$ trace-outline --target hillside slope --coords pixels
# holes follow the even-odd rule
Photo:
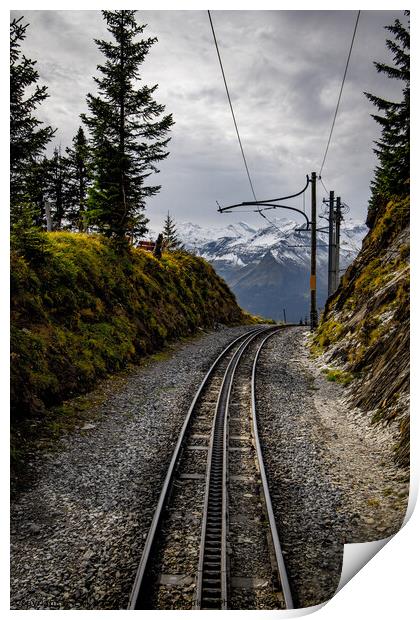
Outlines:
[[[11,256],[11,387],[12,419],[25,417],[74,394],[86,391],[101,377],[163,346],[165,342],[194,333],[199,328],[221,323],[231,325],[251,321],[250,317],[243,314],[229,288],[206,261],[185,252],[166,253],[159,261],[149,253],[134,248],[129,256],[117,255],[105,238],[93,235],[57,232],[42,233],[43,249],[41,256],[31,262],[14,250]]]
[[[363,244],[362,251],[346,272],[337,291],[328,301],[313,343],[314,350],[325,352],[326,360],[350,373],[351,383],[351,396],[354,404],[370,415],[373,422],[392,424],[396,435],[395,455],[398,462],[406,467],[409,463],[409,413],[408,409],[409,393],[409,198],[390,200],[379,212]]]
[[[186,223],[178,224],[177,232],[185,247],[201,256],[210,262],[220,276],[224,278],[236,296],[241,306],[250,312],[283,320],[283,307],[286,311],[288,320],[297,322],[308,314],[309,306],[308,282],[310,271],[310,246],[308,232],[297,231],[302,225],[287,218],[273,218],[276,228],[266,223],[260,227],[253,227],[244,222],[231,223],[224,228],[204,228],[196,224]],[[367,230],[366,226],[358,221],[349,219],[343,223],[340,256],[340,264],[344,268],[355,259]],[[328,249],[325,236],[320,234],[318,241],[317,258],[318,280],[317,300],[320,307],[324,305],[327,297]]]

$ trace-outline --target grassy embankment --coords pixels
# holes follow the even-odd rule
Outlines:
[[[392,200],[383,208],[366,238],[361,252],[355,261],[347,270],[336,293],[329,299],[312,345],[312,351],[316,354],[323,353],[335,366],[329,374],[339,373],[335,380],[340,380],[340,371],[350,385],[354,404],[370,414],[374,423],[392,424],[396,430],[397,439],[395,447],[396,460],[403,465],[409,465],[409,422],[408,401],[409,379],[409,198]]]
[[[94,235],[58,232],[43,234],[43,250],[36,260],[29,261],[16,251],[12,251],[11,262],[12,293],[11,308],[11,383],[12,423],[42,413],[47,408],[75,395],[88,391],[102,377],[163,348],[166,343],[195,333],[198,328],[212,327],[217,323],[232,325],[257,321],[242,311],[225,283],[204,260],[181,251],[163,254],[161,260],[142,250],[134,249],[126,257],[116,254],[107,239]]]

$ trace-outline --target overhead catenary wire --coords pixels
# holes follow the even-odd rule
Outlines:
[[[213,23],[211,16],[210,10],[207,10],[208,15],[213,36],[215,46],[223,79],[228,100],[236,133],[242,156],[246,172],[255,202],[258,202],[252,181],[248,166],[237,123],[233,107],[227,82],[217,40]],[[272,226],[284,236],[284,233],[275,223],[258,209],[257,212]]]
[[[210,11],[207,11],[220,67],[228,101],[236,133],[242,156],[251,191],[255,201],[258,202],[251,177],[234,111],[221,56]],[[322,179],[321,175],[327,156],[336,120],[346,78],[357,29],[361,11],[359,9],[357,16],[352,37],[343,77],[332,123],[327,143],[318,177],[328,197],[328,191]],[[290,236],[290,232],[286,235],[284,231],[279,228],[268,216],[262,213],[263,210],[257,207],[256,211],[262,217],[286,239]],[[305,187],[303,191],[295,195],[303,194],[304,213],[306,211],[305,206]],[[243,210],[242,213],[246,213],[251,211]]]
[[[347,237],[348,241],[348,243],[352,249],[358,253],[359,253],[360,249],[354,242],[352,238],[344,228],[342,228],[342,233]]]
[[[227,97],[229,104],[234,125],[244,164],[246,172],[249,182],[252,194],[256,203],[258,202],[249,170],[237,123],[233,107],[227,82],[222,60],[212,19],[210,10],[207,11],[212,32],[214,42],[225,87]],[[283,236],[284,239],[287,239],[293,231],[291,231],[287,234],[278,227],[268,216],[263,213],[261,209],[257,207],[256,211],[262,217]],[[309,183],[309,178],[307,178],[307,183],[304,189],[291,197],[293,197],[304,193]]]
[[[229,104],[235,128],[239,144],[247,175],[251,189],[255,202],[257,202],[257,200],[253,185],[248,166],[240,136],[238,127],[229,91],[225,74],[221,57],[214,28],[211,16],[210,10],[207,11],[210,23],[216,50],[221,70],[224,83]]]
[[[326,187],[323,181],[321,176],[318,177],[326,193],[327,198],[329,196],[329,192]]]
[[[326,159],[331,140],[340,103],[347,72],[352,51],[361,11],[359,9],[357,16],[352,37],[349,51],[345,67],[345,69],[337,102],[329,136],[323,158],[321,166],[319,172],[320,177],[326,160]]]
[[[258,213],[273,227],[282,235],[283,240],[285,240],[289,238],[291,233],[288,234],[277,226],[276,223],[271,220],[267,215],[263,213],[261,209],[258,209]]]

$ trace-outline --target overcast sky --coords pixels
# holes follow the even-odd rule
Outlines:
[[[262,199],[292,193],[303,187],[307,174],[320,169],[336,103],[357,13],[353,11],[213,11],[212,16],[239,128],[257,198]],[[147,85],[160,84],[155,96],[174,117],[170,153],[155,180],[162,185],[161,193],[149,200],[146,213],[154,227],[160,226],[168,209],[176,220],[218,226],[240,220],[260,225],[265,223],[257,214],[218,215],[215,200],[224,205],[252,199],[228,104],[206,11],[138,11],[137,19],[147,26],[143,35],[159,37],[142,66],[142,78]],[[362,93],[366,90],[387,98],[400,99],[401,85],[376,72],[373,60],[390,62],[391,58],[384,42],[389,33],[383,28],[397,17],[406,21],[402,11],[362,11],[335,129],[323,173],[323,182],[350,205],[352,218],[365,219],[370,184],[375,163],[371,144],[379,135],[379,128],[369,114],[377,111]],[[23,46],[24,54],[36,61],[41,84],[47,84],[50,97],[38,108],[37,117],[58,129],[54,143],[68,146],[80,123],[79,115],[86,110],[85,96],[95,88],[92,77],[104,59],[93,42],[93,38],[109,38],[100,11],[24,11],[25,20],[30,23]],[[23,12],[13,11],[11,16],[20,16]],[[302,206],[302,199],[290,204]],[[319,200],[325,195],[320,186]]]

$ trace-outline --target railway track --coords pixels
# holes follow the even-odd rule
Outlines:
[[[209,370],[193,400],[178,438],[144,548],[129,602],[129,609],[279,609],[292,608],[293,604],[272,509],[256,424],[255,383],[258,356],[267,339],[281,328],[256,328],[232,342],[220,355]]]

